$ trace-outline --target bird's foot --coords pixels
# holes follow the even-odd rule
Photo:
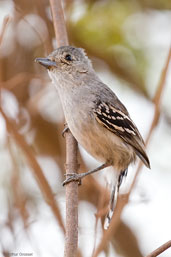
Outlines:
[[[69,130],[69,128],[66,122],[64,125],[64,128],[62,132],[62,136],[65,137],[65,132],[66,134]]]
[[[85,176],[83,174],[71,173],[67,173],[69,174],[65,174],[65,176],[70,176],[68,178],[63,181],[62,185],[64,186],[69,183],[75,181],[76,182],[77,181],[79,186],[80,184],[81,186],[81,179]]]
[[[73,181],[78,181],[78,185],[81,185],[81,179],[100,170],[105,168],[111,165],[109,163],[105,163],[96,168],[87,172],[78,174],[76,173],[67,173],[66,176],[70,176],[63,182],[63,186],[64,186],[69,183]]]

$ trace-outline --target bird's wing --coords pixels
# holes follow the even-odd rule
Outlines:
[[[94,111],[95,117],[97,121],[98,122],[110,131],[119,137],[124,141],[124,143],[128,144],[132,146],[136,153],[144,163],[146,166],[150,168],[150,165],[149,160],[145,152],[144,147],[144,142],[136,126],[133,122],[129,116],[128,112],[124,113],[123,108],[121,109],[116,108],[112,105],[106,102],[98,101],[95,106]]]

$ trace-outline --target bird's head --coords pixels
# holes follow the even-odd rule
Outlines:
[[[69,74],[72,76],[78,76],[79,73],[85,73],[89,72],[90,69],[91,71],[92,66],[90,61],[86,55],[83,49],[70,46],[62,46],[57,49],[50,54],[47,58],[36,58],[35,62],[37,62],[48,69],[50,77],[51,76],[61,76]]]

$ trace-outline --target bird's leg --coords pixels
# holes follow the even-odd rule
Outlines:
[[[103,164],[96,168],[87,172],[83,173],[75,174],[77,173],[70,173],[66,174],[66,176],[70,176],[65,180],[64,179],[63,186],[64,186],[68,183],[72,182],[73,181],[78,181],[79,186],[81,183],[82,178],[86,177],[86,176],[94,173],[111,165],[110,163],[106,163],[104,164]]]
[[[64,128],[62,132],[62,136],[65,137],[65,133],[69,131],[69,127],[68,127],[67,123],[64,123]]]

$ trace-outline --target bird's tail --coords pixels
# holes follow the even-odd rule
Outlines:
[[[147,155],[143,149],[140,150],[142,151],[140,151],[135,148],[135,151],[138,156],[146,166],[146,167],[150,169],[150,163],[149,159]]]
[[[106,230],[108,229],[113,215],[117,200],[118,194],[118,190],[115,188],[117,188],[116,184],[114,185],[113,186],[111,192],[111,194],[109,206],[109,210],[105,218],[104,227],[105,231]]]
[[[120,187],[122,183],[124,177],[126,177],[128,172],[128,169],[125,170],[120,172],[120,173],[117,179],[115,184],[113,186],[111,192],[111,194],[109,206],[109,211],[106,216],[105,219],[104,225],[104,229],[108,229],[109,226],[116,206],[118,196]]]

